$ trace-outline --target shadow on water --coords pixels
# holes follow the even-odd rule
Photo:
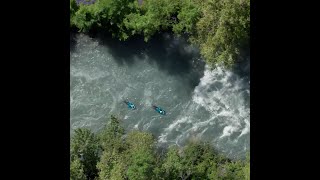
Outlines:
[[[240,52],[241,56],[239,57],[237,62],[235,64],[232,69],[232,71],[242,77],[248,77],[250,80],[250,41],[246,42],[242,42],[242,47],[240,47]]]
[[[76,40],[76,33],[72,32],[70,32],[70,52],[74,51],[75,50]]]
[[[185,48],[188,44],[184,38],[174,38],[173,35],[163,33],[155,35],[148,43],[144,42],[143,37],[140,36],[134,37],[125,41],[120,41],[116,38],[112,38],[110,34],[103,33],[92,36],[92,37],[97,39],[101,45],[108,47],[110,53],[114,58],[116,62],[120,65],[125,65],[125,64],[130,66],[134,64],[136,60],[144,60],[146,55],[150,63],[155,63],[160,70],[169,74],[169,75],[182,77],[188,81],[190,86],[194,87],[198,85],[203,74],[204,68],[204,63],[198,61],[196,62],[193,60],[201,58],[200,57],[199,53],[192,50],[186,50]]]
[[[250,56],[246,56],[245,59],[245,60],[238,62],[233,66],[231,70],[236,74],[240,76],[241,77],[246,77],[250,78]]]
[[[247,50],[247,52],[243,53],[241,60],[236,63],[231,70],[237,75],[241,78],[240,85],[243,89],[247,93],[241,93],[241,95],[245,100],[248,103],[246,103],[249,107],[250,101],[250,50]],[[247,91],[248,89],[249,91],[249,92]]]
[[[154,35],[152,39],[150,39],[148,43],[145,43],[142,36],[136,36],[124,41],[120,41],[116,38],[111,37],[110,33],[95,33],[90,35],[91,37],[97,39],[101,45],[108,47],[112,56],[119,65],[128,65],[130,66],[134,64],[136,60],[144,60],[146,55],[150,63],[156,63],[156,64],[160,70],[174,76],[179,76],[188,81],[189,85],[193,88],[199,84],[200,80],[204,73],[204,62],[199,61],[200,57],[199,53],[194,51],[188,52],[184,49],[188,44],[186,41],[187,38],[180,38],[178,39],[174,38],[172,34],[165,33]],[[246,48],[241,59],[231,68],[233,72],[241,77],[245,77],[243,83],[248,83],[250,80],[250,48]],[[71,32],[70,35],[70,51],[74,51],[76,44],[76,37],[77,33]]]

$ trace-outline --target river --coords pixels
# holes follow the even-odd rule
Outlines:
[[[246,152],[250,150],[250,58],[228,70],[218,67],[213,70],[209,69],[199,55],[198,49],[192,46],[183,38],[179,38],[169,34],[163,33],[156,36],[147,43],[143,42],[143,38],[135,38],[125,42],[121,42],[104,35],[93,38],[83,34],[71,34],[70,61],[70,133],[76,128],[83,127],[89,128],[96,132],[100,130],[112,114],[118,116],[127,131],[135,129],[151,132],[157,137],[158,146],[165,147],[172,144],[183,146],[188,139],[197,139],[210,142],[216,149],[232,158],[243,158]],[[159,114],[150,107],[154,104],[161,107],[168,113],[164,116]],[[129,110],[123,100],[131,100],[137,106],[137,110]]]

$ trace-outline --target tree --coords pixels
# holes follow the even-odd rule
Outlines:
[[[216,170],[217,162],[218,158],[216,156],[214,151],[209,144],[196,142],[189,142],[182,150],[175,146],[170,147],[166,157],[162,166],[165,175],[165,179],[210,179],[210,177],[216,177]]]
[[[246,157],[245,163],[243,169],[244,173],[243,171],[244,175],[244,179],[246,180],[250,180],[250,154],[248,153]]]
[[[115,150],[111,151],[103,151],[101,158],[97,165],[97,167],[99,170],[99,179],[103,180],[108,179],[125,179],[126,175],[125,171],[126,173],[127,162],[124,154],[119,152]]]
[[[78,10],[79,8],[76,2],[76,0],[70,0],[70,25],[71,27],[75,26],[74,22],[75,14]]]
[[[126,40],[129,36],[128,37],[128,32],[123,22],[124,22],[125,17],[132,12],[134,12],[136,9],[137,4],[136,0],[120,0],[122,1],[116,0],[98,0],[96,4],[95,5],[95,16],[98,21],[98,26],[102,29],[111,32],[113,37],[117,37],[121,40]]]
[[[84,173],[83,166],[81,162],[78,158],[75,158],[74,160],[70,162],[70,179],[73,180],[85,180],[86,178],[86,177]]]
[[[153,177],[153,170],[155,166],[155,160],[156,160],[154,152],[154,146],[155,142],[153,137],[152,134],[143,132],[136,131],[132,131],[134,132],[129,133],[127,138],[126,140],[128,144],[127,156],[128,164],[127,176],[129,179],[136,180],[147,180]]]
[[[177,10],[179,7],[179,1],[164,0],[158,1],[160,0],[144,0],[144,1],[141,7],[137,6],[135,7],[139,8],[138,11],[131,13],[127,15],[124,21],[125,27],[132,31],[130,35],[143,34],[146,42],[157,32],[171,28],[173,21],[172,17],[176,14]]]
[[[177,22],[173,24],[173,30],[175,34],[179,35],[183,33],[194,34],[195,32],[196,24],[197,22],[200,17],[201,13],[199,6],[192,0],[188,0],[186,1],[182,1],[180,2],[180,6],[177,17]]]
[[[83,172],[88,179],[94,179],[95,176],[96,178],[97,172],[96,165],[99,159],[99,147],[98,140],[95,135],[94,133],[93,133],[88,129],[79,128],[74,131],[74,135],[71,139],[70,148],[71,162],[75,163],[74,166],[76,167],[80,167],[76,164],[79,164],[78,160],[79,161],[83,167]]]
[[[70,23],[72,27],[76,27],[82,32],[87,32],[93,29],[105,30],[111,33],[113,37],[117,37],[121,40],[125,40],[136,35],[143,35],[146,42],[156,33],[163,31],[172,31],[178,35],[186,33],[190,36],[190,42],[198,46],[201,54],[208,64],[212,66],[221,65],[228,67],[232,66],[241,56],[243,51],[249,48],[250,26],[250,0],[178,0],[174,1],[170,0],[144,0],[140,6],[137,0],[97,0],[94,4],[86,5],[83,4],[77,5],[75,0],[70,0]]]
[[[162,171],[163,169],[165,179],[177,179],[182,176],[183,170],[183,165],[181,161],[181,157],[180,157],[178,148],[175,146],[171,146],[173,147],[170,147],[167,153],[163,163],[162,166]]]
[[[147,132],[135,131],[126,134],[119,120],[115,117],[111,116],[110,120],[103,129],[97,136],[88,129],[79,128],[75,130],[71,139],[70,180],[100,179],[103,180],[107,179],[118,180],[124,179],[135,180],[183,179],[181,180],[208,179],[212,180],[223,179],[250,180],[250,158],[248,153],[246,161],[238,160],[231,160],[220,154],[215,151],[210,144],[196,141],[190,141],[183,147],[172,146],[165,152],[159,153],[155,147],[156,142],[152,134]]]
[[[201,6],[202,16],[199,20],[196,25],[196,35],[190,38],[192,42],[199,45],[201,54],[205,59],[209,65],[215,65],[220,64],[229,67],[233,64],[240,55],[240,50],[242,46],[247,46],[249,41],[250,27],[250,0],[208,0],[198,4]]]
[[[76,26],[79,30],[81,32],[87,32],[97,25],[98,21],[97,17],[94,15],[96,15],[95,10],[95,5],[86,5],[80,4],[71,19],[71,25],[72,25]]]
[[[97,167],[99,170],[99,179],[120,179],[124,177],[125,173],[125,162],[123,153],[126,149],[126,145],[122,137],[123,137],[124,133],[124,128],[120,125],[120,121],[115,117],[111,115],[110,121],[104,128],[100,133],[99,136],[100,143],[103,150],[100,160],[97,165]]]
[[[233,161],[224,164],[220,166],[218,176],[219,179],[228,179],[243,180],[244,178],[244,176],[242,166],[243,168],[243,163],[239,161]]]
[[[105,150],[109,150],[109,151],[114,149],[117,150],[121,150],[121,149],[123,146],[123,138],[122,138],[125,133],[124,129],[121,125],[119,119],[118,120],[115,116],[111,116],[110,121],[108,124],[107,123],[101,132],[100,132],[98,136],[99,136],[100,143],[103,149]]]

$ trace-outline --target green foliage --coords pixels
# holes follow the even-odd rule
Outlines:
[[[126,27],[131,30],[131,35],[139,34],[143,34],[145,38],[145,41],[147,41],[157,32],[162,30],[166,30],[170,28],[173,21],[172,16],[177,12],[179,1],[164,0],[158,1],[160,0],[144,0],[143,5],[139,9],[139,10],[133,13],[128,14],[124,22]]]
[[[129,179],[136,180],[147,180],[151,177],[153,176],[152,171],[155,165],[155,161],[154,146],[155,142],[153,136],[151,135],[153,134],[136,131],[132,131],[134,132],[129,133],[127,138],[128,148],[127,152],[128,166],[127,175]]]
[[[125,179],[134,180],[165,179],[186,179],[190,180],[197,179],[210,179],[212,180],[223,179],[250,180],[250,161],[248,153],[246,161],[234,160],[232,161],[219,154],[208,144],[195,141],[190,142],[182,148],[175,146],[170,147],[167,151],[162,154],[156,151],[155,144],[156,142],[152,134],[145,132],[137,131],[133,131],[125,135],[125,131],[116,117],[111,116],[110,120],[103,130],[99,133],[98,138],[88,129],[76,129],[71,140],[71,150],[70,179],[74,180],[91,179],[99,179],[103,180],[108,179],[118,180]],[[101,149],[103,153],[99,153]]]
[[[117,150],[109,151],[105,151],[107,150],[103,151],[101,158],[97,165],[97,167],[99,170],[99,179],[124,179],[125,175],[126,162],[124,154],[119,152]]]
[[[195,3],[193,0],[189,0],[185,1],[182,1],[180,5],[181,7],[179,11],[178,12],[177,19],[178,17],[178,23],[173,24],[173,30],[176,34],[187,33],[191,34],[195,33],[195,29],[196,25],[197,22],[200,17],[200,9]]]
[[[78,10],[79,8],[76,2],[76,0],[70,0],[70,25],[71,27],[75,26],[74,22],[75,14]]]
[[[79,29],[80,32],[87,32],[97,23],[97,19],[95,16],[95,11],[94,13],[95,7],[94,5],[85,5],[81,4],[80,3],[79,8],[74,14],[74,15],[71,20],[71,24],[75,26]]]
[[[177,147],[175,146],[171,146],[173,147],[170,147],[166,157],[162,165],[162,170],[163,170],[165,174],[165,178],[170,179],[177,179],[180,175],[181,177],[181,172],[183,171],[183,167],[179,153],[179,151]]]
[[[110,121],[100,133],[99,136],[101,146],[103,150],[103,152],[101,156],[100,161],[97,165],[97,167],[99,170],[99,179],[121,179],[124,175],[125,161],[122,154],[123,152],[126,148],[126,144],[123,140],[122,138],[124,134],[124,128],[120,125],[120,121],[115,117],[111,115]]]
[[[126,139],[127,142],[130,147],[131,151],[134,151],[142,149],[148,150],[152,150],[153,147],[155,142],[154,141],[154,137],[149,133],[137,131],[133,131],[129,133]]]
[[[120,125],[120,121],[116,118],[117,117],[111,116],[110,121],[105,127],[99,134],[100,143],[101,143],[103,149],[111,150],[116,149],[114,150],[120,151],[122,147],[123,143],[122,142],[122,136],[123,136],[125,132],[123,127]]]
[[[83,166],[81,162],[78,158],[75,158],[74,160],[70,162],[70,179],[73,180],[85,180],[86,178],[84,173]]]
[[[244,175],[244,179],[246,180],[250,180],[250,155],[248,152],[246,159],[243,169],[244,173],[243,171]]]
[[[249,40],[250,26],[250,0],[207,0],[206,3],[201,3],[202,16],[199,20],[196,25],[196,35],[191,38],[193,42],[199,45],[202,55],[210,65],[214,65],[218,64],[227,66],[231,66],[236,60],[240,54],[240,50],[241,46],[246,45]]]
[[[216,166],[216,156],[212,148],[207,144],[203,144],[192,142],[187,144],[184,149],[180,149],[180,150],[176,147],[171,147],[169,150],[162,166],[166,179],[190,179],[188,178],[195,179],[207,179],[211,176],[215,176]]]
[[[241,54],[241,50],[248,48],[249,44],[250,30],[250,0],[178,0],[174,1],[170,0],[143,0],[142,5],[138,5],[138,0],[97,0],[93,5],[77,5],[74,0],[70,0],[70,16],[71,26],[77,27],[82,32],[87,32],[93,29],[99,28],[111,32],[113,36],[121,40],[125,40],[134,35],[143,35],[146,42],[157,32],[171,30],[178,35],[185,33],[190,34],[190,41],[199,46],[201,54],[210,66],[221,65],[231,67]]]
[[[133,0],[98,0],[95,4],[95,14],[98,20],[98,23],[99,27],[110,32],[111,32],[114,37],[118,37],[121,40],[125,40],[129,37],[127,34],[127,30],[123,23],[126,16],[130,13],[135,11],[136,9],[136,2]]]
[[[74,135],[71,139],[70,147],[71,163],[76,163],[73,165],[77,165],[78,164],[77,160],[81,162],[81,166],[83,166],[83,172],[89,179],[93,179],[97,174],[97,172],[96,165],[99,159],[98,152],[99,154],[99,145],[97,137],[88,129],[79,128],[74,131]],[[74,166],[77,167],[79,166]]]
[[[104,150],[102,154],[100,162],[96,165],[99,170],[99,179],[123,179],[126,177],[130,179],[148,179],[152,176],[152,172],[154,165],[155,161],[154,150],[154,139],[151,134],[137,131],[130,132],[124,141],[122,141],[121,138],[124,132],[123,128],[119,125],[119,121],[114,117],[112,115],[111,121],[106,127],[104,131],[100,134],[101,143],[103,144]]]

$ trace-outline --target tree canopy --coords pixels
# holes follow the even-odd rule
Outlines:
[[[189,142],[185,147],[172,146],[160,154],[156,147],[156,141],[151,133],[134,130],[126,133],[120,122],[116,117],[112,116],[104,129],[96,134],[92,133],[89,129],[76,129],[71,140],[71,147],[70,180],[101,179],[111,179],[120,180],[124,179],[135,180],[164,179],[181,179],[185,180],[200,179],[208,179],[212,180],[219,179],[233,179],[246,180],[250,179],[250,169],[249,154],[245,161],[241,160],[231,160],[216,152],[210,144],[197,141]]]
[[[81,32],[89,32],[92,30],[101,30],[110,32],[115,37],[119,38],[119,40],[125,40],[133,36],[138,35],[143,35],[146,42],[156,33],[164,31],[170,31],[178,35],[187,34],[191,43],[197,45],[200,49],[200,53],[209,65],[214,66],[219,64],[229,67],[234,64],[241,55],[241,51],[249,47],[250,29],[250,0],[178,0],[174,1],[168,0],[143,0],[140,5],[137,0],[97,0],[93,3],[86,4],[71,0],[70,3],[70,22],[71,27],[75,27]]]

